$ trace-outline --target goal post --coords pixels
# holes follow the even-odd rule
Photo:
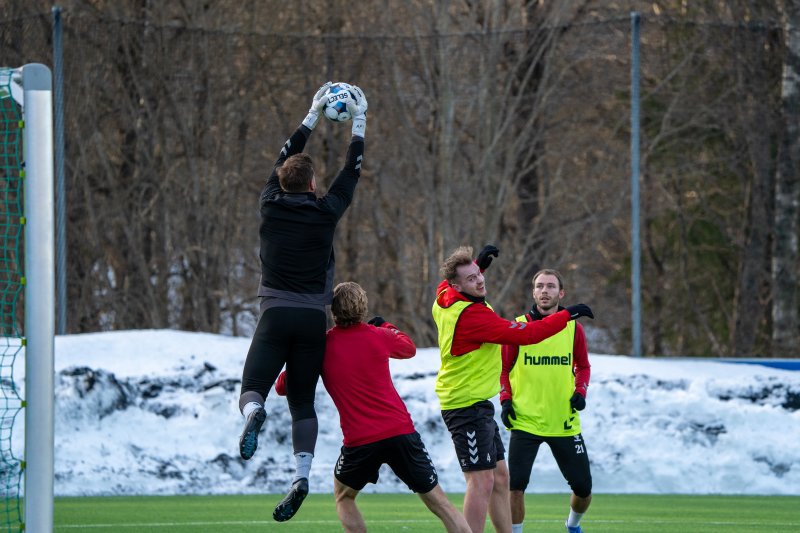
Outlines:
[[[24,530],[47,533],[53,530],[54,463],[54,346],[55,322],[54,165],[52,72],[46,65],[33,63],[16,70],[11,82],[21,88],[23,114],[24,194],[24,318],[23,341],[25,348],[25,401],[24,522]],[[16,100],[20,93],[12,90]]]

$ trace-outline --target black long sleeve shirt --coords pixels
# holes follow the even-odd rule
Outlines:
[[[262,309],[278,306],[306,307],[323,309],[332,302],[334,270],[335,266],[333,242],[336,225],[351,203],[360,174],[364,145],[363,137],[354,136],[351,140],[344,165],[324,196],[318,198],[313,192],[287,193],[279,185],[277,170],[287,158],[302,151],[311,132],[304,126],[300,126],[285,144],[261,195],[260,204],[261,222],[259,230],[262,272],[259,296],[267,297]]]

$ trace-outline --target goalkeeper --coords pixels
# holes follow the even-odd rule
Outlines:
[[[579,522],[591,503],[592,479],[587,451],[581,432],[579,411],[583,410],[590,377],[590,367],[585,336],[582,326],[576,322],[570,322],[564,330],[542,341],[519,347],[508,345],[502,348],[501,399],[503,425],[511,430],[509,447],[510,501],[514,533],[521,533],[525,514],[524,494],[539,447],[543,443],[548,444],[562,474],[571,487],[570,510],[565,526],[569,533],[583,533]],[[517,317],[518,323],[535,324],[564,309],[559,305],[565,293],[561,274],[557,270],[545,269],[536,273],[532,279],[533,306],[528,313]]]
[[[327,332],[327,343],[322,373],[323,383],[338,409],[344,441],[334,472],[334,494],[339,518],[346,532],[366,532],[366,526],[354,500],[367,483],[377,483],[381,466],[386,463],[410,489],[418,494],[427,507],[440,519],[448,532],[471,533],[467,522],[448,499],[438,482],[437,472],[405,406],[394,386],[389,370],[389,359],[407,359],[416,355],[416,347],[409,337],[378,315],[365,324],[368,305],[366,293],[356,282],[345,282],[336,286],[331,310],[336,326]],[[292,371],[281,373],[275,391],[280,395],[286,391],[285,377]]]
[[[307,115],[282,148],[260,197],[260,245],[261,279],[258,294],[260,298],[260,317],[244,364],[239,407],[245,418],[245,425],[239,440],[240,456],[247,461],[252,457],[258,445],[258,434],[266,418],[264,406],[267,395],[284,364],[290,370],[288,404],[292,420],[292,440],[296,469],[291,488],[272,514],[276,521],[286,521],[295,514],[308,492],[308,480],[318,433],[318,423],[314,406],[315,393],[325,348],[326,315],[325,306],[331,303],[334,272],[333,238],[337,224],[352,201],[360,175],[364,145],[367,101],[359,87],[352,87],[355,96],[348,99],[347,106],[352,115],[352,135],[343,166],[324,196],[316,197],[317,184],[312,159],[302,152],[308,139],[318,122],[325,103],[324,94],[331,83],[327,82],[316,92]]]

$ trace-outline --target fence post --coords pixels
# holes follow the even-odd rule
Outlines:
[[[641,270],[639,190],[640,144],[640,66],[639,62],[640,42],[640,16],[638,12],[631,12],[632,47],[631,76],[631,227],[632,231],[631,254],[632,299],[631,303],[632,313],[632,354],[637,357],[641,357],[642,353],[641,340]]]
[[[56,189],[55,195],[56,201],[56,284],[57,326],[56,333],[62,335],[67,333],[67,322],[66,255],[67,251],[66,238],[66,207],[65,174],[64,125],[64,109],[62,35],[61,8],[55,5],[52,9],[53,19],[54,115],[54,154]]]

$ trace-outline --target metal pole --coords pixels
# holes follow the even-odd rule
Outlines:
[[[631,252],[632,300],[632,354],[637,357],[642,357],[641,336],[641,268],[640,231],[640,205],[639,190],[640,168],[640,68],[639,58],[640,46],[640,16],[638,12],[631,12],[632,45],[631,90],[631,217],[632,233]]]
[[[67,253],[66,228],[65,156],[64,141],[64,106],[61,8],[55,5],[52,9],[53,17],[54,102],[54,135],[56,191],[56,247],[57,334],[62,335],[67,333],[67,300],[66,257]]]
[[[24,143],[26,179],[24,188],[25,236],[25,293],[24,328],[26,340],[25,414],[25,530],[38,533],[51,533],[53,528],[54,464],[54,294],[54,229],[52,75],[48,67],[40,64],[27,64],[22,69],[22,81],[24,93]]]

